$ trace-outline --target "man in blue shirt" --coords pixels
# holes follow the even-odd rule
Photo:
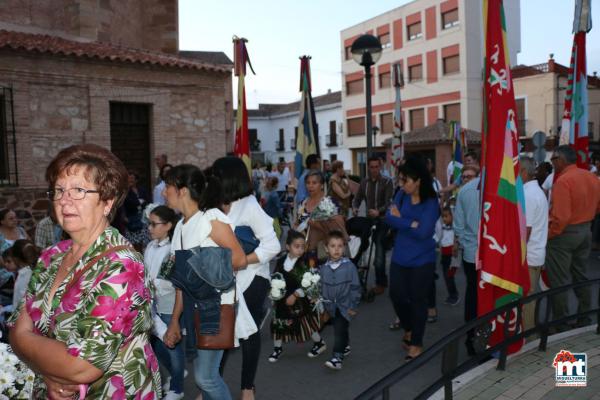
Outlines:
[[[463,252],[463,266],[467,283],[465,297],[465,307],[464,316],[466,322],[477,318],[477,272],[475,266],[475,262],[477,249],[480,214],[480,177],[475,177],[463,186],[458,193],[456,205],[453,218],[453,228],[459,244]],[[466,344],[469,355],[475,355],[472,341],[474,336],[474,331],[468,331]]]

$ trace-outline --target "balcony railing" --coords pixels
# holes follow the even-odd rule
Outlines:
[[[337,134],[328,134],[330,135],[326,135],[326,145],[329,147],[333,147],[338,146],[342,144],[342,136]]]
[[[276,141],[276,151],[285,151],[285,142],[283,140],[280,140]]]
[[[257,141],[251,141],[250,144],[250,150],[253,151],[257,152],[261,151],[261,141],[259,140],[255,140]]]

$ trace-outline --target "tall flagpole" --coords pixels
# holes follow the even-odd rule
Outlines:
[[[404,157],[404,149],[403,130],[401,106],[401,88],[404,84],[401,65],[397,63],[393,65],[393,82],[395,93],[394,124],[392,143],[392,150],[393,162],[396,167],[398,167]]]
[[[560,144],[568,144],[573,147],[577,154],[577,167],[588,169],[589,165],[588,99],[587,88],[586,43],[586,34],[592,29],[591,12],[591,0],[576,0],[573,27],[574,37],[568,77],[568,81],[561,127]]]
[[[301,96],[298,126],[298,132],[296,140],[295,173],[296,178],[300,178],[305,167],[306,157],[311,154],[316,154],[320,156],[320,151],[318,137],[318,131],[313,101],[311,91],[310,56],[304,56],[300,57],[301,66],[300,71],[300,86]]]
[[[238,104],[236,118],[236,130],[234,146],[234,154],[242,159],[248,170],[251,175],[250,147],[248,127],[248,118],[246,102],[245,87],[246,65],[248,64],[254,74],[254,71],[250,62],[246,47],[247,39],[233,36],[234,52],[234,73],[238,78]]]

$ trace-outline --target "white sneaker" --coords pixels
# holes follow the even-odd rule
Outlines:
[[[173,391],[168,391],[164,397],[163,396],[163,400],[180,400],[184,398],[184,393],[177,393]]]
[[[163,390],[165,393],[169,392],[171,377],[172,376],[170,376],[165,379],[165,383],[163,385]],[[187,377],[188,373],[187,369],[185,369],[184,372],[184,379]]]

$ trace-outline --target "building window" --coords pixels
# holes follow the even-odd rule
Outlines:
[[[337,159],[337,154],[335,153],[331,153],[330,156],[330,162],[332,162],[337,161],[338,157]]]
[[[518,134],[523,137],[527,135],[527,127],[526,104],[526,98],[517,98],[516,101],[516,110],[518,120],[517,125]]]
[[[358,80],[350,81],[346,82],[346,95],[351,96],[349,95],[362,94],[364,90],[362,78]]]
[[[410,66],[409,66],[408,70],[409,74],[409,82],[413,82],[422,80],[423,78],[423,73],[422,64],[418,64]]]
[[[336,129],[337,129],[335,120],[331,120],[329,124],[329,136],[327,142],[328,146],[337,146],[337,136]]]
[[[347,120],[348,134],[348,136],[364,135],[366,130],[365,125],[365,117],[363,116],[364,117],[351,118]]]
[[[460,122],[461,120],[460,103],[455,103],[457,104],[448,104],[443,106],[444,116],[444,118],[445,122],[456,121],[456,122]]]
[[[298,126],[295,126],[294,129],[294,137],[295,138],[291,139],[290,148],[292,150],[296,150],[296,146],[298,135]]]
[[[248,129],[250,148],[251,151],[261,151],[261,142],[258,138],[258,133],[257,129]]]
[[[13,186],[18,185],[18,179],[16,153],[16,142],[14,124],[12,113],[13,108],[12,101],[12,89],[0,87],[0,186]]]
[[[454,10],[447,11],[443,13],[442,14],[442,23],[443,29],[448,29],[453,27],[459,25],[458,10],[459,9],[452,9]]]
[[[425,113],[423,108],[418,109],[410,110],[409,114],[410,116],[410,129],[413,130],[423,128],[425,125]]]
[[[389,32],[387,33],[385,33],[378,36],[378,38],[381,44],[383,49],[391,47],[391,41]]]
[[[459,55],[455,55],[451,56],[445,57],[443,59],[443,71],[444,75],[455,73],[457,73],[460,71],[459,60]]]
[[[345,47],[345,60],[349,60],[352,59],[351,46],[352,45]]]
[[[379,88],[387,88],[391,87],[391,72],[385,72],[379,74]]]
[[[419,22],[421,21],[417,22],[407,26],[407,32],[408,40],[414,40],[418,38],[422,37],[421,22]]]
[[[280,127],[279,132],[279,139],[277,143],[277,151],[285,151],[284,133],[284,129]]]
[[[384,134],[388,134],[393,133],[394,122],[393,121],[393,113],[387,113],[385,114],[381,114],[380,117],[380,121],[381,133]]]

